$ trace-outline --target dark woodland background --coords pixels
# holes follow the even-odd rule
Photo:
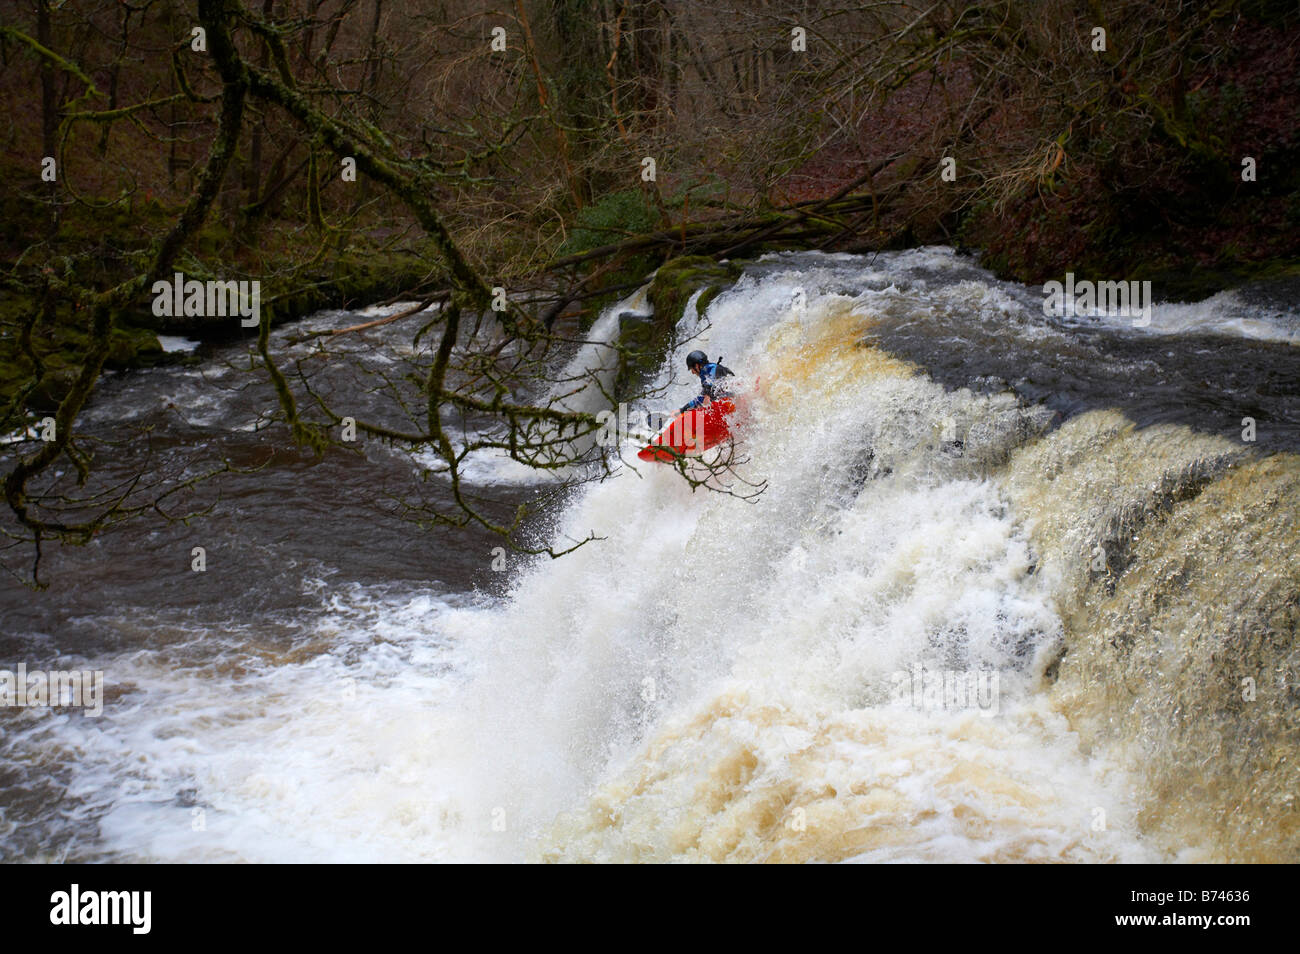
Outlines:
[[[486,312],[491,288],[549,290],[549,298],[513,303],[501,334],[541,350],[671,258],[748,258],[775,247],[860,251],[938,242],[973,249],[999,276],[1037,283],[1073,270],[1080,278],[1152,279],[1159,297],[1199,298],[1250,278],[1297,274],[1300,211],[1300,7],[1280,0],[1006,0],[865,2],[526,0],[494,6],[445,0],[201,0],[26,0],[6,5],[0,36],[0,101],[5,112],[0,337],[0,430],[7,434],[53,414],[58,438],[6,450],[4,494],[23,537],[84,539],[100,522],[40,514],[41,477],[62,462],[89,467],[75,440],[76,422],[103,371],[178,359],[159,348],[156,332],[219,340],[250,333],[228,319],[159,319],[151,313],[150,285],[181,270],[190,278],[260,279],[267,326],[328,306],[357,306],[400,296],[445,302],[438,329],[446,354],[429,356],[427,431],[381,435],[438,448],[456,466],[438,420],[441,405],[538,422],[561,417],[555,410],[493,404],[483,397],[484,374],[501,394],[511,390],[481,362],[456,381],[447,364],[465,315]],[[298,420],[288,389],[266,357],[296,439],[319,448],[327,423]],[[40,177],[45,156],[57,159],[55,182]],[[356,181],[341,176],[344,157],[356,159]],[[944,159],[955,160],[955,182],[943,179]],[[1254,181],[1242,180],[1245,158],[1254,160]]]

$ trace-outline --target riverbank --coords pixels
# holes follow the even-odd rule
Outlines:
[[[260,308],[276,326],[327,308],[358,308],[407,292],[414,294],[435,284],[442,273],[429,242],[417,233],[386,239],[387,230],[332,235],[294,222],[263,223],[255,245],[219,224],[208,223],[176,264],[186,279],[228,281],[258,280],[261,284]],[[35,371],[28,347],[47,372],[26,403],[37,414],[54,410],[86,354],[90,335],[79,304],[58,298],[44,304],[41,289],[9,281],[0,305],[0,408]],[[64,268],[104,289],[131,278],[176,213],[150,197],[100,209],[73,204],[64,209],[48,242],[62,251]],[[106,369],[129,370],[200,360],[189,350],[164,350],[158,336],[182,337],[211,345],[257,334],[230,317],[156,316],[147,296],[114,323]],[[36,199],[34,182],[0,199],[0,209],[7,226],[1,250],[13,259],[21,258],[24,242],[49,231],[48,208]],[[30,343],[24,341],[24,328],[29,325]]]

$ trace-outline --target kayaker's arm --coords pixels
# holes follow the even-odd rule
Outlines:
[[[720,361],[703,365],[700,371],[702,393],[682,407],[678,413],[682,413],[700,407],[716,398],[714,386],[714,379],[718,377],[731,376],[735,373],[722,365]]]
[[[701,407],[704,403],[707,396],[710,400],[713,396],[706,391],[690,401],[679,409],[679,413],[684,413],[689,410],[695,409]]]

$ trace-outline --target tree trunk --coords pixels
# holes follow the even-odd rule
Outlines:
[[[39,69],[41,96],[42,147],[44,156],[58,159],[56,137],[58,121],[58,103],[53,66],[45,57],[41,57]],[[49,0],[37,0],[37,41],[47,49],[53,49],[51,14]],[[57,233],[59,220],[57,178],[45,184],[50,210],[48,226],[51,237]],[[64,170],[56,167],[56,175],[64,175]]]

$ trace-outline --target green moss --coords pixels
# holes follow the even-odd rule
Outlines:
[[[686,304],[696,291],[705,288],[710,301],[721,291],[733,284],[742,271],[737,263],[718,264],[710,256],[679,256],[663,264],[656,274],[648,293],[648,299],[654,308],[657,320],[675,325],[682,315]]]
[[[1150,280],[1155,298],[1178,301],[1200,301],[1226,289],[1234,288],[1248,282],[1300,277],[1300,262],[1293,259],[1273,259],[1259,262],[1224,262],[1209,266],[1188,267],[1186,262],[1165,263],[1161,262],[1143,263],[1135,267],[1131,276],[1131,280]]]
[[[429,266],[414,255],[382,254],[368,248],[351,259],[325,265],[289,280],[296,283],[278,294],[263,284],[263,310],[269,312],[273,324],[291,321],[325,308],[351,306],[386,298],[429,280]],[[158,340],[157,333],[177,333],[215,342],[254,333],[228,318],[159,318],[144,301],[138,309],[122,317],[112,330],[105,367],[118,371],[191,360],[185,353],[165,353]],[[53,327],[38,326],[33,332],[33,345],[47,369],[46,377],[28,399],[28,410],[40,413],[52,412],[68,389],[91,342],[79,314],[63,306],[56,316]],[[34,296],[6,294],[0,307],[0,408],[7,406],[15,393],[30,383],[35,368],[18,346],[20,323],[39,306]],[[188,263],[187,277],[202,280],[215,277]],[[229,271],[219,277],[231,278]]]
[[[647,295],[655,313],[649,319],[630,316],[620,322],[620,364],[615,393],[621,401],[631,396],[638,385],[657,370],[667,349],[673,345],[673,334],[691,296],[700,291],[697,309],[701,314],[712,301],[738,279],[742,271],[741,265],[734,262],[721,264],[706,256],[682,256],[665,262],[656,273]]]
[[[90,334],[77,319],[78,315],[61,313],[51,326],[39,324],[33,329],[32,346],[46,370],[45,376],[28,400],[28,409],[42,413],[53,411],[70,386],[90,345]],[[7,298],[0,319],[0,407],[7,406],[15,393],[30,383],[36,368],[19,345],[20,323],[39,305],[33,298],[19,295]],[[172,358],[162,348],[155,333],[150,329],[128,324],[112,327],[105,366],[113,370],[150,366],[166,362]]]
[[[157,337],[151,330],[138,327],[120,327],[113,327],[110,337],[110,350],[106,363],[108,367],[121,369],[154,365],[166,360],[166,355],[159,342]]]
[[[652,231],[658,220],[658,214],[641,189],[630,189],[610,194],[578,211],[573,230],[557,251],[559,257],[580,253],[637,234]]]

